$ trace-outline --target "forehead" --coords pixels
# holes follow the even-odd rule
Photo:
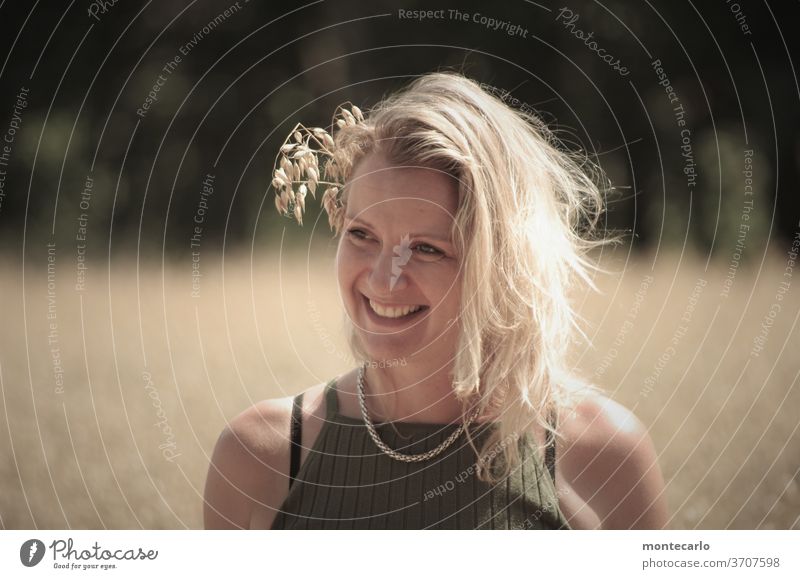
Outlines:
[[[421,167],[397,166],[391,164],[383,155],[373,154],[368,156],[358,164],[348,184],[347,203],[347,216],[351,218],[360,213],[390,212],[398,216],[402,215],[411,216],[417,219],[439,223],[443,220],[451,225],[458,206],[458,189],[456,181],[452,176],[437,170]]]

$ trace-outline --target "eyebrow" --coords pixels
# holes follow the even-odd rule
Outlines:
[[[453,242],[448,238],[444,238],[439,235],[431,233],[410,233],[410,237],[428,238],[439,242],[452,245]],[[370,228],[375,229],[373,225],[362,219],[357,217],[352,217],[348,215],[345,215],[345,218],[355,223],[359,223],[364,225]]]

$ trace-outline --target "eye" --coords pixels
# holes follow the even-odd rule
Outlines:
[[[347,230],[347,234],[351,239],[358,240],[366,240],[368,237],[367,233],[363,230],[358,228],[352,228]]]
[[[435,247],[426,243],[421,243],[414,246],[413,250],[423,257],[433,259],[438,259],[444,256],[444,254],[442,251]]]

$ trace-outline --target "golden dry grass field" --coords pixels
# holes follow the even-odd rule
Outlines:
[[[76,291],[77,272],[71,248],[56,251],[49,287],[46,249],[24,266],[9,258],[2,261],[2,333],[0,337],[0,525],[4,528],[200,528],[201,498],[209,454],[224,423],[256,400],[295,393],[352,367],[340,331],[341,314],[329,247],[309,262],[306,253],[225,257],[203,254],[197,295],[193,298],[191,261],[136,263],[133,259],[89,264],[83,291]],[[575,296],[594,346],[576,345],[575,367],[629,407],[647,424],[660,454],[674,528],[800,528],[800,388],[798,378],[800,270],[785,278],[786,253],[775,252],[763,262],[759,258],[741,266],[725,296],[726,263],[705,268],[705,260],[674,255],[644,256],[631,263],[618,259],[608,265],[618,273],[598,278],[601,295]],[[791,285],[780,295],[781,281],[789,280]]]

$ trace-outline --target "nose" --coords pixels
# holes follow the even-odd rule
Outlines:
[[[384,244],[383,249],[374,256],[369,275],[369,284],[374,296],[387,296],[408,288],[407,274],[405,270],[408,266],[408,257],[405,253],[403,244],[397,245]]]

